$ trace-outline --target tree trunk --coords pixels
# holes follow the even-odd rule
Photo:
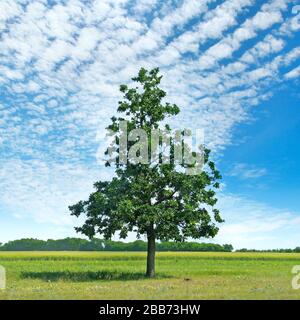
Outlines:
[[[153,230],[152,229],[150,233],[149,231],[147,236],[148,240],[147,259],[147,268],[146,275],[147,277],[152,278],[155,276],[155,253],[156,249],[155,238],[155,234]]]

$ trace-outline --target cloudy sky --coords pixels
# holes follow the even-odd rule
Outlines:
[[[169,121],[175,126],[204,129],[206,142],[213,151],[213,155],[223,175],[223,184],[219,204],[225,222],[214,242],[231,243],[236,247],[269,248],[300,246],[300,172],[298,166],[300,159],[300,95],[299,88],[300,66],[300,1],[278,0],[163,0],[0,0],[0,242],[22,237],[57,238],[74,235],[73,226],[78,223],[69,215],[67,207],[88,195],[92,190],[92,182],[110,177],[97,160],[104,145],[102,137],[104,129],[115,112],[120,96],[118,90],[120,84],[129,82],[140,67],[159,67],[164,76],[162,84],[170,102],[176,102],[181,108],[181,115]]]

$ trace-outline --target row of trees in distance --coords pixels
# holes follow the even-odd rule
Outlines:
[[[127,243],[119,241],[104,240],[96,238],[89,240],[78,238],[69,238],[54,240],[50,239],[46,240],[28,238],[24,239],[10,241],[4,244],[0,244],[0,251],[147,251],[147,242],[140,240],[135,240],[137,241]],[[158,251],[194,251],[231,252],[233,249],[232,245],[228,244],[223,245],[210,243],[184,242],[158,242],[156,245]]]

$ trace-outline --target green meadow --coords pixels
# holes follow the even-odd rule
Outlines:
[[[6,268],[7,278],[6,289],[0,291],[0,299],[300,299],[300,290],[292,289],[291,283],[293,275],[291,271],[294,265],[300,265],[300,254],[294,253],[235,253],[161,252],[157,253],[156,265],[157,277],[153,279],[148,279],[144,277],[146,254],[142,252],[137,253],[129,252],[0,252],[0,265]]]

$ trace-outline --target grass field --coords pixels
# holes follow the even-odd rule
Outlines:
[[[157,279],[144,279],[144,273],[146,257],[145,253],[113,252],[0,252],[0,264],[6,268],[7,276],[7,286],[5,290],[0,290],[0,299],[165,299],[300,299],[300,290],[292,290],[291,283],[293,275],[290,271],[294,265],[300,265],[300,254],[270,253],[181,253],[177,252],[167,253],[158,253],[156,263]]]

